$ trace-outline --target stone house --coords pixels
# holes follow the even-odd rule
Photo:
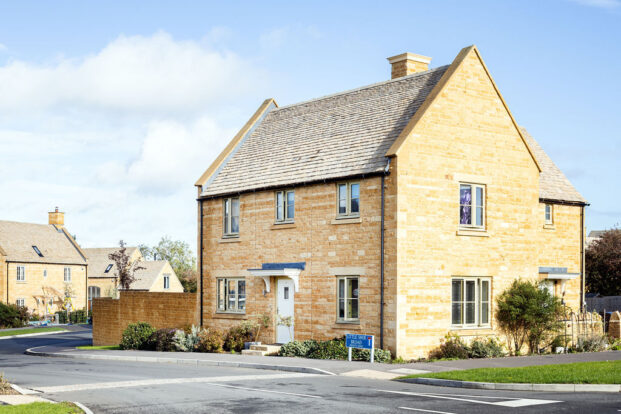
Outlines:
[[[39,315],[51,314],[70,304],[72,309],[82,309],[86,307],[87,285],[87,264],[85,254],[64,226],[64,213],[56,210],[49,213],[49,225],[6,221],[0,221],[0,300],[6,303],[18,304]]]
[[[145,261],[138,247],[127,247],[126,252],[132,263],[140,259],[140,266],[144,268],[136,270],[135,275],[136,280],[132,284],[129,290],[135,290],[155,292],[183,292],[183,288],[176,274],[167,260]],[[109,255],[119,250],[118,246],[108,248],[87,248],[83,249],[89,263],[88,286],[88,299],[90,303],[93,298],[104,297],[116,297],[118,288],[117,267],[115,263],[109,259]]]
[[[264,330],[262,341],[281,343],[296,339],[328,339],[350,333],[374,334],[377,344],[404,358],[425,357],[448,331],[470,338],[495,334],[494,298],[517,278],[541,280],[576,311],[584,303],[584,199],[529,134],[517,124],[475,46],[463,48],[450,65],[429,69],[429,57],[407,53],[388,58],[393,70],[391,80],[280,108],[272,98],[265,101],[198,181],[198,219],[200,324],[223,329],[266,313],[272,317],[274,329]]]

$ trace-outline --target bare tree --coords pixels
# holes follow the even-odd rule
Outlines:
[[[120,249],[113,253],[109,254],[109,259],[115,263],[116,267],[115,277],[118,281],[119,284],[122,289],[129,289],[131,285],[135,280],[135,272],[146,268],[140,265],[141,260],[139,258],[134,261],[130,261],[130,256],[126,254],[126,249],[125,244],[122,239],[119,243]]]

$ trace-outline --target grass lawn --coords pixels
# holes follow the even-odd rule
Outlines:
[[[108,346],[78,346],[77,349],[90,350],[120,350],[120,347],[117,345],[110,345]]]
[[[13,336],[30,334],[37,333],[49,332],[64,331],[65,329],[58,327],[44,327],[40,328],[35,328],[18,330],[4,331],[0,331],[0,337],[7,336]]]
[[[616,361],[590,362],[535,366],[515,368],[484,368],[412,375],[401,378],[414,378],[419,377],[480,382],[505,383],[572,384],[621,384],[621,360]]]
[[[78,407],[71,403],[64,402],[55,404],[49,403],[35,402],[37,403],[26,404],[11,406],[0,406],[0,413],[21,414],[34,414],[32,413],[41,414],[83,414],[84,412]]]

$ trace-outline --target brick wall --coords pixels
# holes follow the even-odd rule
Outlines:
[[[196,293],[161,293],[137,291],[122,291],[120,295],[120,299],[102,298],[93,299],[93,345],[114,345],[120,343],[123,330],[131,323],[140,322],[148,322],[156,328],[183,328],[193,324],[198,325],[197,298]]]

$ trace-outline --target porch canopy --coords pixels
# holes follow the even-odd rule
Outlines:
[[[295,262],[291,263],[263,263],[261,269],[246,269],[253,276],[260,277],[264,280],[266,292],[270,292],[270,276],[278,277],[281,276],[288,277],[292,279],[294,283],[294,289],[297,293],[299,289],[299,276],[301,271],[305,269],[305,262]]]
[[[566,267],[539,267],[539,274],[545,276],[545,279],[555,281],[560,281],[561,291],[564,292],[565,290],[565,283],[569,280],[577,278],[581,273],[568,273]]]

